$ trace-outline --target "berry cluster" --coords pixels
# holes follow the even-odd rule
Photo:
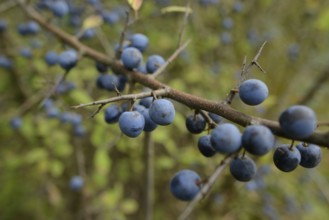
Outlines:
[[[140,100],[141,103],[131,106],[127,103],[123,103],[123,105],[113,104],[106,108],[104,117],[106,122],[110,124],[118,122],[120,130],[127,136],[133,138],[139,136],[143,131],[150,132],[156,129],[157,125],[161,125],[163,126],[171,124],[173,122],[175,115],[175,108],[170,100],[161,98],[153,100],[153,97],[147,97]],[[137,33],[138,34],[133,34],[123,46],[123,50],[121,54],[121,61],[125,68],[129,70],[138,70],[146,74],[153,74],[159,67],[165,63],[165,61],[160,55],[152,55],[147,58],[146,65],[143,61],[143,52],[145,52],[149,43],[147,36]],[[103,74],[107,70],[98,64],[95,65],[101,74],[97,79],[97,86],[101,89],[105,89],[109,91],[116,91],[120,92],[124,90],[127,79],[125,76],[116,74]],[[117,52],[120,50],[117,47]]]
[[[198,141],[198,148],[201,154],[206,157],[213,157],[216,153],[225,154],[236,154],[230,164],[230,173],[237,181],[247,182],[254,178],[257,172],[257,168],[254,160],[245,154],[248,153],[254,156],[263,156],[270,152],[275,146],[275,138],[270,129],[266,126],[257,124],[247,126],[241,134],[239,129],[234,124],[228,123],[220,123],[222,119],[211,112],[207,115],[218,124],[209,134],[201,136]],[[312,168],[318,165],[321,159],[321,152],[319,146],[311,144],[302,143],[295,147],[287,145],[283,145],[275,149],[273,160],[276,167],[280,170],[286,172],[292,171],[299,165],[308,168]],[[311,135],[314,131],[316,127],[316,118],[314,113],[309,107],[296,105],[289,108],[282,113],[279,118],[279,122],[281,127],[288,137],[292,139],[305,138]],[[192,200],[200,190],[202,181],[198,175],[193,171],[182,170],[173,177],[170,184],[170,188],[173,195],[177,198],[185,201]],[[265,83],[256,79],[250,79],[241,83],[239,90],[240,99],[246,104],[251,105],[257,105],[262,103],[268,95],[268,89]],[[206,127],[206,122],[204,117],[199,114],[195,114],[186,117],[186,127],[189,132],[193,134],[198,134],[204,131]],[[240,150],[243,150],[243,154],[239,155]]]

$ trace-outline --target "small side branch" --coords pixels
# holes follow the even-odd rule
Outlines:
[[[109,103],[114,102],[126,100],[135,100],[147,97],[150,97],[154,95],[159,96],[165,96],[169,93],[170,89],[169,88],[166,88],[157,90],[154,91],[144,92],[136,94],[133,94],[123,95],[107,99],[96,101],[84,104],[77,105],[72,107],[76,109],[83,107],[97,105],[103,106]]]
[[[235,155],[233,154],[228,156],[222,160],[208,180],[206,184],[204,184],[201,190],[196,196],[188,205],[186,208],[181,214],[178,219],[179,220],[186,220],[191,213],[199,202],[206,196],[213,186],[218,178],[222,173]]]
[[[18,4],[18,2],[14,0],[9,0],[1,4],[0,5],[0,14],[1,14],[9,10],[14,7]]]
[[[145,220],[151,220],[153,219],[154,205],[153,206],[154,200],[154,145],[152,141],[152,136],[150,132],[145,132],[145,137],[144,135],[145,141],[144,153],[145,157],[145,165],[146,183],[145,188],[146,192],[145,197]]]

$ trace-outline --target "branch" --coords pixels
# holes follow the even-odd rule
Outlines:
[[[315,81],[313,85],[306,93],[301,99],[298,103],[298,104],[303,105],[307,104],[310,100],[312,100],[315,95],[316,95],[317,91],[319,91],[322,86],[325,86],[325,84],[329,79],[329,74],[328,70],[326,70],[320,75],[318,77]]]
[[[145,174],[146,178],[145,191],[146,191],[145,198],[145,220],[153,220],[154,204],[153,206],[154,200],[154,145],[152,140],[152,136],[150,132],[145,132],[145,137],[144,135],[145,143],[144,151],[145,169]]]
[[[7,11],[12,8],[18,4],[17,1],[13,0],[9,0],[5,2],[0,5],[0,14],[1,14]]]
[[[167,93],[168,95],[169,89],[167,88],[163,89],[159,89],[154,91],[144,92],[136,94],[121,95],[119,96],[107,99],[96,101],[84,104],[77,105],[72,107],[76,109],[83,107],[97,105],[103,106],[107,104],[112,102],[116,102],[126,100],[134,100],[152,96],[154,95],[159,96],[165,96]]]
[[[211,189],[214,184],[220,175],[225,169],[235,155],[236,154],[232,154],[223,159],[219,165],[217,167],[212,175],[211,175],[206,184],[204,184],[202,188],[198,194],[195,197],[188,205],[182,214],[180,215],[178,219],[180,220],[184,220],[188,218],[188,217],[191,213],[195,207],[208,193]]]
[[[290,139],[283,131],[280,127],[278,122],[247,115],[234,109],[227,105],[223,104],[196,96],[171,88],[164,84],[142,73],[125,69],[122,64],[114,59],[110,59],[107,55],[99,52],[81,43],[77,39],[58,28],[50,24],[37,12],[32,8],[24,4],[22,0],[20,0],[20,4],[29,17],[39,23],[42,27],[51,32],[58,38],[67,44],[75,48],[79,51],[83,51],[85,56],[110,66],[114,72],[126,75],[130,75],[133,80],[141,84],[154,90],[164,88],[168,89],[167,97],[177,101],[193,109],[201,109],[218,114],[227,119],[244,127],[253,124],[261,124],[270,128],[275,135]],[[314,132],[312,135],[304,139],[296,139],[298,140],[319,145],[322,146],[329,147],[329,133]],[[245,71],[248,71],[248,66]]]
[[[185,11],[183,22],[180,29],[178,36],[178,47],[180,47],[183,39],[183,34],[184,36],[185,31],[188,21],[189,14],[192,13],[188,10],[186,10],[186,13]],[[186,8],[189,9],[190,9],[190,5],[191,4],[187,3]]]

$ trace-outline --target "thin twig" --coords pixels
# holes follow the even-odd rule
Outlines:
[[[41,104],[42,104],[53,95],[57,92],[56,91],[60,85],[61,84],[65,81],[66,78],[70,71],[68,70],[66,70],[64,74],[58,79],[53,87],[50,91],[46,96],[42,102]]]
[[[165,89],[161,89],[153,91],[145,92],[134,94],[123,95],[102,100],[92,102],[78,105],[77,106],[73,106],[73,108],[77,109],[83,107],[97,105],[105,105],[109,103],[114,102],[125,100],[134,100],[152,96],[154,94],[156,94],[158,96],[163,96],[167,94],[168,94],[169,90],[168,88],[163,88]]]
[[[5,2],[0,5],[0,14],[1,14],[9,10],[14,7],[18,4],[18,2],[14,0],[9,0]]]
[[[306,105],[309,101],[313,100],[313,98],[320,89],[326,85],[325,83],[329,80],[329,71],[327,70],[325,71],[317,77],[311,88],[310,88],[300,100],[298,103],[298,104],[302,105]]]
[[[320,190],[324,197],[327,203],[329,204],[329,194],[328,187],[328,183],[327,179],[323,177],[323,175],[315,170],[312,170],[312,172],[309,172],[311,176],[311,178],[316,184],[319,190]]]
[[[225,169],[235,155],[236,154],[231,154],[224,158],[221,162],[217,167],[206,183],[203,186],[200,191],[195,197],[188,205],[185,209],[181,214],[178,219],[179,220],[186,220],[191,213],[199,202],[206,196],[213,186],[220,175]]]
[[[101,44],[104,49],[105,53],[110,56],[112,53],[111,46],[103,31],[101,27],[98,27],[96,30],[96,35],[99,40]]]
[[[184,15],[183,22],[180,29],[178,36],[178,46],[176,47],[180,48],[183,40],[183,38],[185,31],[187,25],[188,19],[190,12],[189,10],[186,10]],[[190,4],[188,3],[187,2],[186,8],[190,8]]]
[[[145,139],[145,149],[144,147],[145,155],[145,164],[146,182],[145,187],[146,191],[145,198],[145,220],[151,220],[153,219],[154,205],[153,206],[154,200],[154,145],[152,141],[152,137],[150,132],[145,132],[144,141]]]
[[[92,118],[96,116],[101,110],[105,105],[106,104],[100,104],[96,111],[89,117]]]
[[[158,77],[162,72],[163,74],[163,72],[168,65],[173,62],[176,58],[188,45],[191,41],[192,40],[188,40],[174,52],[163,65],[162,65],[151,75],[149,76],[153,78],[154,78]]]
[[[45,89],[41,90],[32,96],[28,99],[18,108],[18,112],[15,113],[15,115],[24,115],[26,113],[35,106],[43,99],[44,95],[47,90],[43,90]]]
[[[127,10],[126,15],[126,19],[125,24],[120,36],[119,46],[117,51],[116,52],[116,56],[115,54],[116,59],[120,59],[123,48],[123,45],[125,40],[126,34],[129,24],[130,16],[129,16],[130,14]]]
[[[75,152],[76,162],[78,170],[79,175],[84,179],[86,178],[85,163],[85,159],[80,140],[75,140],[77,141],[74,141]]]
[[[329,122],[318,122],[317,124],[318,128],[320,126],[329,126]]]
[[[201,110],[197,111],[201,114],[208,124],[209,129],[212,129],[216,127],[217,125],[211,118],[208,113],[209,112],[207,112],[203,110]]]

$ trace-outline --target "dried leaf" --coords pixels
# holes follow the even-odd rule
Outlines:
[[[167,6],[169,7],[165,7],[161,9],[161,13],[165,14],[166,13],[178,12],[185,13],[191,13],[193,12],[191,8],[186,6]]]
[[[128,2],[131,7],[134,11],[138,11],[141,7],[143,2],[143,0],[128,0]]]
[[[95,28],[100,26],[101,24],[102,26],[103,21],[102,17],[98,15],[92,15],[88,17],[84,20],[82,27],[85,30],[91,28]]]

